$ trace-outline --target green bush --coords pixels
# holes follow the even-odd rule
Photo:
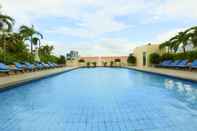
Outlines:
[[[78,60],[79,63],[84,63],[86,61],[83,59]]]
[[[22,61],[32,62],[30,63],[34,62],[34,56],[29,53],[25,52],[20,52],[22,53],[13,54],[15,53],[9,53],[3,54],[5,53],[0,53],[0,62],[2,62],[6,64],[13,64],[15,62],[24,62]]]
[[[149,60],[150,64],[159,64],[160,62],[160,55],[156,53],[153,53],[149,55]]]
[[[97,65],[97,63],[96,62],[92,62],[93,66],[96,67]]]
[[[171,60],[185,59],[189,59],[187,60],[192,61],[196,59],[197,59],[197,51],[189,51],[191,52],[181,53],[171,54],[167,54],[167,53],[162,55],[161,57],[161,61],[166,60],[173,59]]]
[[[117,63],[121,62],[121,59],[117,58],[119,59],[115,59],[115,63]]]
[[[168,60],[173,59],[173,55],[174,54],[167,53],[163,54],[160,58],[160,61]]]
[[[114,61],[111,61],[110,64],[111,67],[115,66],[114,65]]]
[[[86,64],[87,67],[90,67],[90,64],[92,63],[88,62]]]
[[[131,54],[130,54],[127,60],[127,63],[132,64],[136,64],[136,57]]]
[[[57,63],[60,64],[66,64],[66,60],[65,56],[61,55],[59,59],[58,57]]]

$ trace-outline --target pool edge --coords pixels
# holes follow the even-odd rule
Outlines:
[[[46,79],[50,77],[56,76],[64,73],[79,69],[80,68],[82,67],[74,67],[72,68],[66,69],[58,72],[50,73],[52,74],[47,74],[43,76],[36,77],[28,79],[24,79],[19,81],[16,81],[8,83],[5,84],[0,86],[0,92],[6,91],[20,86],[27,84],[32,82],[41,80]]]

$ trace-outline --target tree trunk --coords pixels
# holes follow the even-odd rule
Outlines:
[[[30,43],[31,45],[31,54],[33,54],[33,46],[32,39],[32,35],[31,37]]]

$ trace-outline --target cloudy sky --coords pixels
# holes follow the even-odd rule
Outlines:
[[[54,45],[56,49],[54,53],[57,54],[64,54],[70,50],[78,50],[82,56],[90,55],[94,56],[99,55],[127,55],[135,47],[149,42],[156,43],[166,40],[177,32],[189,27],[197,24],[197,0],[0,0],[0,4],[2,4],[3,10],[7,14],[14,17],[16,21],[16,28],[24,24],[29,25],[33,24],[40,32],[44,34],[45,38],[44,42]]]

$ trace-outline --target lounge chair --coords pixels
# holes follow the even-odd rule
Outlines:
[[[31,70],[29,71],[34,71],[35,68],[33,64],[31,64],[28,62],[23,62],[26,67],[26,69]]]
[[[6,65],[6,68],[5,65],[2,63],[0,63],[0,73],[9,73],[10,71],[9,67],[8,69]]]
[[[40,63],[44,66],[45,70],[46,69],[50,67],[49,65],[43,62]]]
[[[167,67],[175,67],[183,60],[175,60],[175,61],[166,66]]]
[[[171,60],[164,60],[163,62],[159,64],[159,67],[167,67],[171,64],[170,63],[174,62]]]
[[[193,69],[197,69],[197,59],[193,61],[191,65],[192,70]]]
[[[0,63],[0,71],[4,73],[7,73],[5,72],[9,73],[10,71],[14,71],[16,73],[18,71],[23,71],[23,70],[16,67],[11,67],[3,63]]]
[[[189,67],[188,64],[189,60],[183,60],[178,64],[177,63],[176,68],[188,68]]]
[[[48,62],[48,66],[49,64],[50,68],[54,68],[56,66],[50,62]]]
[[[35,63],[34,66],[35,64],[35,68],[40,70],[44,69],[44,66],[43,65],[39,63]]]

